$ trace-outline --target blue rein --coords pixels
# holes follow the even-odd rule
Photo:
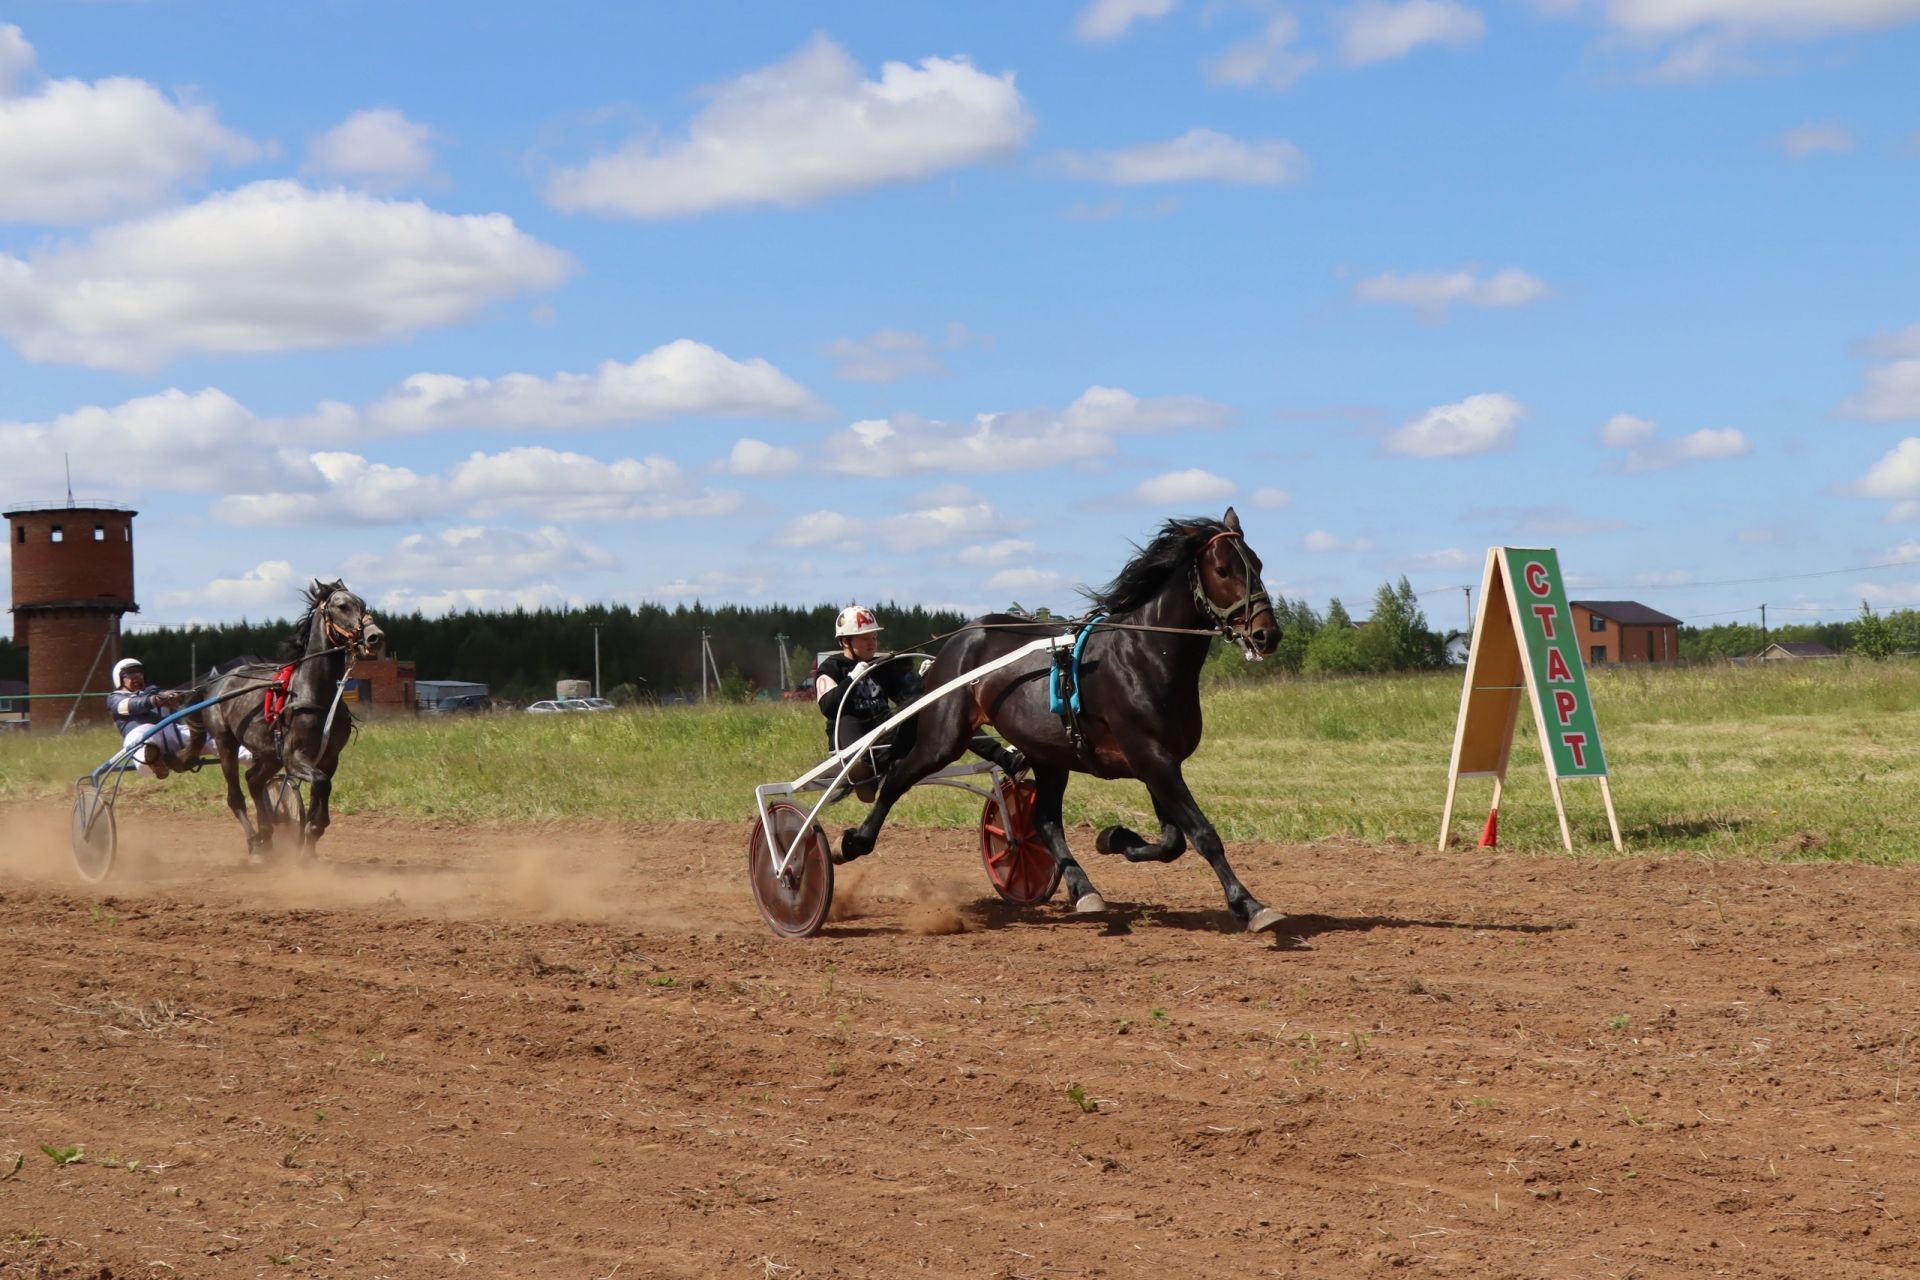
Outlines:
[[[1076,637],[1072,647],[1067,676],[1071,688],[1070,697],[1063,697],[1061,690],[1062,665],[1056,661],[1050,673],[1049,686],[1049,710],[1054,715],[1079,714],[1082,709],[1080,666],[1085,647],[1096,625],[1105,619],[1105,614],[1094,614],[1088,618]]]

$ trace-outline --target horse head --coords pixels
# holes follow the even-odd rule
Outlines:
[[[1240,646],[1250,661],[1270,655],[1280,642],[1281,630],[1262,580],[1260,557],[1247,544],[1237,512],[1230,506],[1211,537],[1201,546],[1193,561],[1192,582],[1195,600],[1222,635]]]
[[[326,646],[347,649],[354,658],[378,659],[384,651],[386,637],[363,599],[345,587],[343,580],[325,583],[315,580],[308,593],[311,610],[319,621]]]

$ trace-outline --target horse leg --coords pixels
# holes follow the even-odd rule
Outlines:
[[[1224,889],[1228,908],[1250,933],[1273,929],[1285,918],[1283,913],[1264,906],[1241,883],[1226,857],[1223,842],[1192,796],[1177,762],[1161,759],[1139,772],[1154,798],[1156,811],[1173,818],[1216,873]]]
[[[1187,849],[1187,839],[1178,822],[1156,795],[1151,793],[1156,814],[1161,819],[1162,829],[1160,841],[1153,844],[1128,828],[1117,825],[1103,828],[1096,838],[1096,849],[1103,854],[1118,854],[1133,862],[1171,862],[1178,859]]]
[[[959,701],[951,699],[929,707],[901,728],[913,730],[910,748],[894,756],[880,783],[879,793],[862,823],[845,831],[835,861],[842,863],[870,854],[892,806],[913,786],[931,774],[960,757],[973,730]]]
[[[258,842],[258,836],[248,816],[245,799],[240,783],[237,748],[230,750],[223,745],[220,754],[221,769],[227,783],[229,808],[241,825],[245,836],[249,858],[253,856]]]
[[[330,824],[330,814],[329,801],[332,783],[330,775],[321,775],[311,783],[308,799],[307,822],[302,834],[302,849],[307,858],[317,858],[317,843]]]
[[[266,786],[277,766],[275,762],[265,758],[257,758],[247,769],[247,789],[253,800],[258,820],[258,835],[250,847],[250,856],[263,857],[271,851],[275,832],[275,818],[266,795]]]
[[[1072,854],[1065,836],[1062,814],[1062,803],[1069,775],[1068,769],[1036,766],[1032,777],[1036,788],[1034,815],[1034,830],[1047,844],[1061,872],[1076,913],[1095,914],[1106,911],[1106,904]]]

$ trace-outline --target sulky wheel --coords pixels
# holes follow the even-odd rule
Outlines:
[[[1035,831],[1033,818],[1036,789],[1032,782],[1008,779],[985,805],[980,824],[983,863],[990,882],[1004,900],[1021,906],[1034,905],[1050,899],[1059,885],[1061,870],[1046,842]]]
[[[757,818],[751,823],[748,850],[748,876],[755,900],[763,917],[775,932],[786,937],[808,937],[818,932],[826,920],[833,893],[833,868],[826,835],[816,822],[807,832],[783,873],[776,871],[777,861],[801,831],[808,815],[794,804],[780,800],[768,806],[768,823],[778,848],[769,847],[765,829]]]
[[[115,856],[117,836],[113,806],[95,788],[84,783],[76,786],[71,829],[72,850],[78,872],[86,881],[99,882],[110,873]]]

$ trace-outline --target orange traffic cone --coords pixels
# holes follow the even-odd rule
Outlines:
[[[1491,809],[1477,847],[1485,848],[1495,847],[1497,843],[1497,809]]]

